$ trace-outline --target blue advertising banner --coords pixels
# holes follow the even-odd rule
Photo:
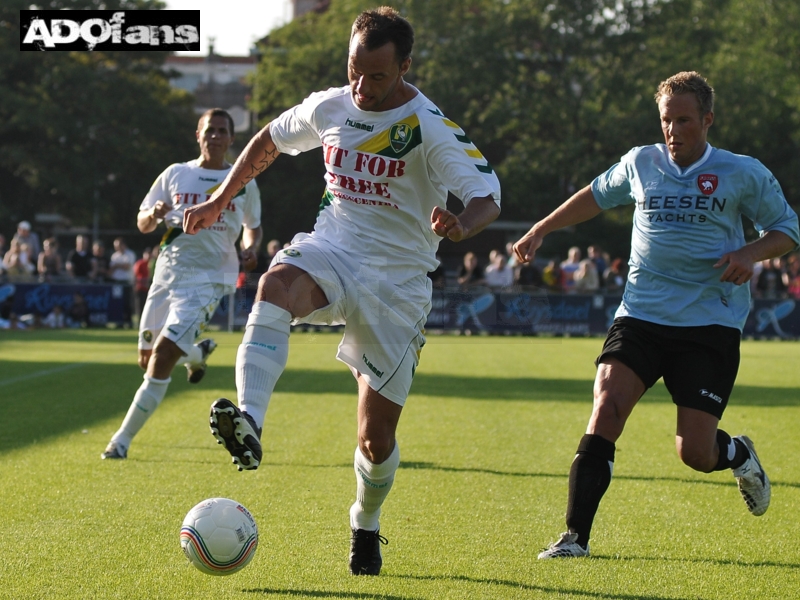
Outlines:
[[[130,287],[119,284],[60,284],[38,283],[8,283],[0,286],[0,298],[11,302],[12,310],[19,317],[29,314],[37,314],[43,317],[47,316],[55,306],[60,306],[66,315],[76,300],[76,295],[81,295],[88,309],[88,325],[93,326],[104,326],[108,323],[124,324],[130,302]]]

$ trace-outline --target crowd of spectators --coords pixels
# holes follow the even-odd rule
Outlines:
[[[108,257],[104,242],[78,233],[73,247],[63,255],[56,237],[47,237],[41,242],[28,221],[21,221],[10,242],[0,233],[0,282],[97,283],[121,283],[131,287],[131,306],[124,316],[126,325],[132,326],[141,314],[153,274],[159,247],[145,248],[139,257],[128,247],[123,237],[113,239],[113,252]],[[503,250],[492,250],[483,262],[473,251],[468,251],[455,271],[449,272],[443,264],[429,275],[435,289],[485,287],[495,291],[523,290],[568,294],[622,294],[627,278],[627,260],[620,257],[612,258],[597,245],[587,246],[585,257],[580,247],[570,247],[564,260],[554,257],[522,265],[516,262],[509,242]],[[755,265],[755,272],[750,284],[753,297],[767,299],[800,299],[800,251],[782,257],[763,261]],[[56,306],[50,314],[17,317],[11,309],[11,299],[0,293],[0,329],[35,327],[84,327],[89,325],[89,311],[82,294],[75,294],[70,306]],[[251,288],[282,246],[277,239],[268,242],[259,257],[258,267],[251,273],[241,273],[237,287],[243,301],[245,288]]]
[[[504,252],[493,250],[488,254],[488,259],[482,262],[474,252],[467,252],[453,277],[445,277],[442,267],[430,277],[440,283],[434,287],[451,287],[465,289],[476,286],[484,286],[496,291],[513,291],[517,289],[536,289],[542,292],[568,294],[600,294],[621,295],[626,284],[628,267],[627,260],[621,257],[612,258],[597,245],[588,246],[585,256],[580,247],[571,247],[563,260],[553,257],[524,265],[516,264],[509,242]],[[800,251],[782,257],[766,260],[756,264],[754,274],[750,284],[753,297],[764,299],[800,299]]]
[[[71,302],[56,306],[47,314],[34,313],[18,316],[13,312],[14,286],[5,284],[35,283],[66,284],[93,284],[114,283],[123,284],[131,289],[131,301],[124,313],[124,326],[133,326],[134,315],[138,320],[151,279],[157,250],[145,249],[138,261],[136,253],[127,246],[124,238],[118,237],[113,240],[113,253],[108,257],[104,241],[98,239],[91,243],[88,236],[79,233],[75,238],[74,247],[63,253],[56,237],[46,237],[41,243],[39,235],[32,231],[30,222],[21,220],[13,237],[7,242],[6,235],[0,234],[0,291],[0,316],[0,329],[86,327],[90,324],[89,311],[82,293],[73,294]]]

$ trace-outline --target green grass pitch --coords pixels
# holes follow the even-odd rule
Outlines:
[[[140,380],[134,332],[106,330],[0,332],[0,598],[17,599],[388,599],[392,600],[500,598],[657,599],[800,598],[800,343],[745,341],[739,380],[721,426],[732,434],[747,433],[755,442],[773,484],[772,506],[764,517],[750,517],[729,472],[701,475],[680,464],[674,449],[675,409],[660,383],[638,404],[619,443],[613,481],[596,518],[590,559],[537,562],[536,554],[563,531],[569,465],[590,413],[593,364],[601,339],[430,336],[398,432],[402,465],[382,516],[382,532],[389,540],[380,577],[352,577],[347,573],[348,511],[354,495],[355,383],[346,367],[334,359],[339,335],[302,333],[293,335],[288,367],[273,396],[264,431],[265,460],[256,472],[238,472],[207,430],[208,406],[219,396],[235,397],[233,365],[241,334],[213,333],[219,344],[203,383],[191,387],[177,368],[167,397],[132,445],[127,461],[101,461],[99,455],[124,415]],[[179,547],[179,529],[185,513],[197,502],[213,495],[234,498],[250,508],[260,527],[260,545],[251,565],[230,577],[207,577],[189,565]]]

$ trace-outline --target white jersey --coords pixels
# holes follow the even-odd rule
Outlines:
[[[445,209],[448,190],[466,204],[473,198],[490,196],[500,205],[500,184],[491,166],[458,125],[447,119],[435,105],[421,93],[399,108],[380,112],[363,111],[354,105],[349,85],[315,93],[271,122],[270,133],[278,151],[292,155],[319,147],[323,148],[326,171],[326,188],[312,236],[319,236],[345,252],[385,258],[388,265],[433,271],[438,265],[435,255],[440,239],[431,229],[430,218],[435,205]]]
[[[207,201],[231,169],[213,170],[199,167],[195,160],[171,165],[159,175],[140,206],[140,210],[149,210],[160,200],[173,207],[163,218],[169,228],[162,239],[153,279],[155,283],[172,287],[190,287],[205,283],[217,283],[234,286],[238,275],[239,265],[235,244],[243,226],[253,230],[261,224],[261,205],[259,191],[254,181],[250,181],[232,200],[222,212],[217,222],[193,235],[184,235],[182,228],[184,209]]]

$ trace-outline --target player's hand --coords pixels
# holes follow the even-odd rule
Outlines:
[[[741,285],[750,281],[754,273],[754,262],[750,256],[749,248],[746,246],[735,251],[727,253],[720,258],[713,266],[716,268],[726,267],[720,277],[720,282],[729,282],[737,285]]]
[[[533,228],[513,245],[513,252],[518,262],[524,264],[531,262],[534,258],[536,252],[542,244],[544,238],[533,230]]]
[[[166,215],[172,208],[172,206],[162,201],[157,201],[153,208],[153,217],[158,220],[163,219]]]
[[[210,200],[206,202],[186,209],[183,215],[183,232],[194,235],[201,230],[209,227],[218,220],[221,210]]]
[[[442,238],[446,237],[452,241],[458,242],[466,237],[467,232],[458,217],[450,211],[441,208],[437,206],[433,210],[431,217],[431,225],[434,233]]]
[[[257,265],[258,260],[256,252],[252,249],[243,249],[240,253],[240,262],[244,271],[249,272],[253,270]]]

